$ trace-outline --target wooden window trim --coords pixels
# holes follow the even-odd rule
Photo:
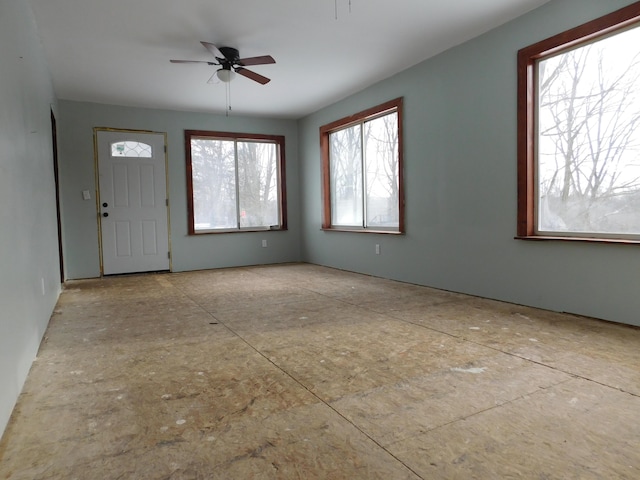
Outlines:
[[[405,208],[404,193],[403,162],[403,98],[400,97],[324,125],[320,127],[320,146],[322,165],[322,229],[328,231],[354,232],[359,233],[392,234],[405,234],[404,212]],[[398,178],[399,186],[398,190],[399,200],[399,220],[398,229],[388,230],[372,228],[354,228],[334,227],[331,223],[330,166],[330,158],[329,135],[334,132],[384,115],[392,110],[396,110],[398,125]]]
[[[261,232],[270,231],[266,229],[229,229],[213,231],[196,231],[194,220],[193,181],[192,173],[191,139],[194,137],[204,137],[214,139],[229,139],[239,141],[264,140],[273,142],[277,144],[279,149],[279,176],[280,194],[279,198],[280,202],[280,226],[277,231],[287,230],[286,164],[285,157],[285,137],[280,135],[273,135],[241,133],[198,130],[185,130],[185,151],[187,184],[188,235],[200,235],[230,233]]]
[[[536,89],[535,66],[538,60],[595,40],[625,28],[640,21],[640,1],[628,6],[519,50],[517,61],[518,81],[517,126],[518,130],[517,149],[518,166],[517,189],[517,239],[577,241],[616,243],[640,243],[640,240],[620,238],[605,238],[573,236],[553,236],[537,235],[535,227],[535,151]]]

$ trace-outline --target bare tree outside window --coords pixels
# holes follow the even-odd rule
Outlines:
[[[386,115],[369,121],[365,125],[364,139],[366,164],[367,206],[367,226],[397,226],[399,221],[399,175],[398,152],[398,126],[397,115]]]
[[[234,142],[226,140],[198,139],[191,139],[192,178],[194,206],[194,220],[196,229],[228,229],[237,227],[235,159]]]
[[[186,131],[188,185],[189,193],[190,233],[211,233],[224,231],[286,228],[286,215],[283,173],[284,160],[283,155],[284,137],[263,135],[244,135],[237,137],[230,133],[194,131]]]
[[[361,124],[350,127],[330,134],[330,156],[332,215],[332,224],[342,226],[362,225],[363,206],[362,152]]]
[[[539,61],[538,70],[537,215],[538,230],[546,232],[583,232],[610,235],[640,235],[640,28],[635,28]]]
[[[365,120],[360,123],[329,133],[330,148],[331,202],[332,225],[345,226],[399,228],[399,188],[398,113],[393,111],[380,116]]]
[[[405,233],[403,191],[403,144],[402,140],[403,122],[403,98],[397,98],[320,127],[320,146],[322,165],[322,183],[323,205],[322,228],[326,230],[353,231],[377,234],[400,234]]]
[[[278,225],[277,145],[271,143],[251,142],[238,142],[238,172],[240,207],[240,228]]]

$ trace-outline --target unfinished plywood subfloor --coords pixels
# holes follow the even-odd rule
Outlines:
[[[455,294],[306,264],[157,275],[147,275],[69,282],[62,294],[38,356],[0,446],[0,478],[21,479],[494,479],[502,478],[577,479],[640,478],[640,329]]]

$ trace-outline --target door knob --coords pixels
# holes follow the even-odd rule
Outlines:
[[[104,208],[108,207],[108,205],[105,201],[102,205]]]
[[[107,217],[109,216],[108,212],[104,212],[102,215],[103,217]]]

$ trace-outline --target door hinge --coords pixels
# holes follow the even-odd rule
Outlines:
[[[167,147],[168,146],[164,145],[164,153],[167,153]]]
[[[170,252],[167,252],[167,255],[170,260],[171,256]]]
[[[167,197],[166,202],[166,206],[170,205],[169,204],[169,201]]]

